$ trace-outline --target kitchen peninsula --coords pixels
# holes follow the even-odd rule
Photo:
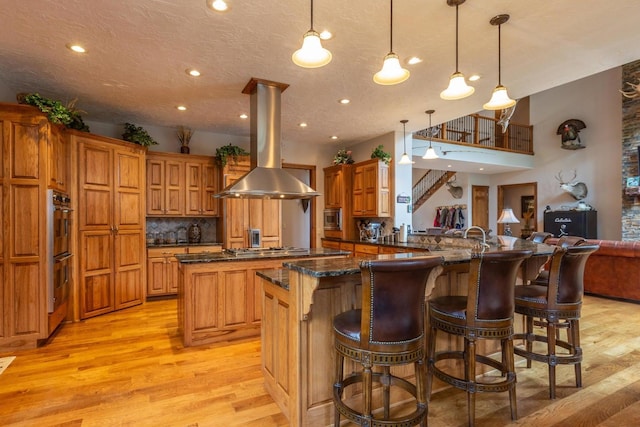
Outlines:
[[[178,319],[179,329],[185,346],[193,346],[260,335],[260,328],[262,317],[262,290],[259,282],[255,280],[257,271],[278,268],[282,268],[283,261],[324,258],[334,258],[345,257],[349,253],[328,249],[274,248],[269,249],[230,250],[216,253],[175,254],[179,262],[178,285]]]
[[[289,420],[292,426],[325,426],[332,423],[334,408],[332,398],[334,366],[332,320],[339,313],[359,306],[361,300],[359,258],[291,260],[283,262],[287,271],[258,271],[264,292],[262,330],[262,361],[266,388]],[[421,252],[381,255],[377,258],[402,258],[432,256],[443,256],[445,265],[435,270],[427,285],[425,297],[444,295],[465,295],[468,275],[468,264],[478,240],[457,238],[437,245],[424,245],[414,244]],[[516,249],[533,251],[533,257],[543,260],[553,252],[554,247],[511,237],[500,236],[493,239],[485,252],[490,252]],[[413,375],[413,370],[402,367],[396,371],[401,376]],[[479,352],[491,353],[493,348],[484,347],[484,343],[478,347]],[[438,346],[446,346],[446,342],[439,342]],[[358,395],[349,398],[358,399]]]

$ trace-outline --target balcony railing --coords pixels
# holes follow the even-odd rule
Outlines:
[[[473,114],[449,121],[440,125],[414,132],[414,138],[476,147],[533,155],[533,126],[510,123],[504,133],[498,119]]]

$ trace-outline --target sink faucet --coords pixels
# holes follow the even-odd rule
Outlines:
[[[479,226],[469,226],[465,231],[463,237],[466,238],[469,231],[469,230],[474,229],[480,230],[482,234],[482,245],[483,247],[487,247],[489,246],[486,242],[486,234],[483,228]]]

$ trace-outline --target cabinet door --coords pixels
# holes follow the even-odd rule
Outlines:
[[[144,237],[141,230],[121,230],[116,233],[115,244],[115,309],[119,309],[128,307],[142,303],[144,297],[143,292],[143,269]]]
[[[164,193],[165,207],[164,214],[171,216],[180,216],[184,214],[185,181],[184,168],[184,162],[176,161],[165,161],[165,178],[164,183],[165,189]]]
[[[341,170],[325,170],[325,208],[338,208],[342,207],[341,202],[342,197],[341,193],[343,186],[343,175]]]
[[[378,185],[378,197],[377,216],[391,216],[391,205],[390,182],[390,178],[389,167],[381,162],[380,161],[378,168],[378,175],[377,179]]]
[[[246,300],[248,296],[249,276],[252,272],[254,277],[256,273],[252,270],[242,269],[244,270],[237,270],[225,271],[221,273],[222,285],[222,301],[220,313],[221,313],[221,327],[225,327],[248,324],[248,317]]]
[[[114,225],[112,204],[113,198],[112,174],[113,170],[113,150],[106,146],[88,143],[79,138],[79,210],[78,214],[79,228],[83,230],[94,229],[111,229]]]
[[[166,266],[166,258],[164,257],[147,258],[147,295],[150,296],[163,295],[167,293],[166,286],[165,274]]]
[[[144,229],[144,223],[145,219],[143,207],[144,193],[144,156],[139,153],[117,148],[114,152],[114,169],[116,172],[114,176],[113,193],[114,194],[113,205],[115,213],[115,218],[114,225],[117,231],[123,229],[131,229],[140,230]]]
[[[200,216],[202,212],[202,194],[201,196],[202,188],[202,163],[194,162],[188,162],[186,165],[186,209],[185,214],[187,215]]]
[[[110,229],[103,231],[80,231],[80,316],[83,319],[114,311],[115,308],[114,293],[113,254],[113,235]]]
[[[55,189],[68,194],[68,168],[69,146],[62,131],[56,126],[50,125],[49,146],[49,188]]]
[[[202,215],[207,216],[219,216],[219,206],[220,202],[219,199],[213,197],[219,190],[218,179],[219,171],[213,160],[203,163],[202,176],[202,199],[201,203],[202,209]]]
[[[154,159],[146,159],[146,193],[147,197],[146,210],[147,215],[156,216],[165,214],[165,189],[164,185],[165,179],[165,161]]]
[[[353,216],[361,216],[365,215],[365,204],[364,181],[364,167],[358,166],[354,168],[353,177]]]

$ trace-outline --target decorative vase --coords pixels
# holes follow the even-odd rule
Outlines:
[[[200,243],[201,237],[201,230],[198,224],[197,223],[193,223],[188,229],[188,239],[189,243]]]
[[[180,148],[180,152],[184,154],[189,154],[190,152],[189,146],[185,145],[182,145]]]

